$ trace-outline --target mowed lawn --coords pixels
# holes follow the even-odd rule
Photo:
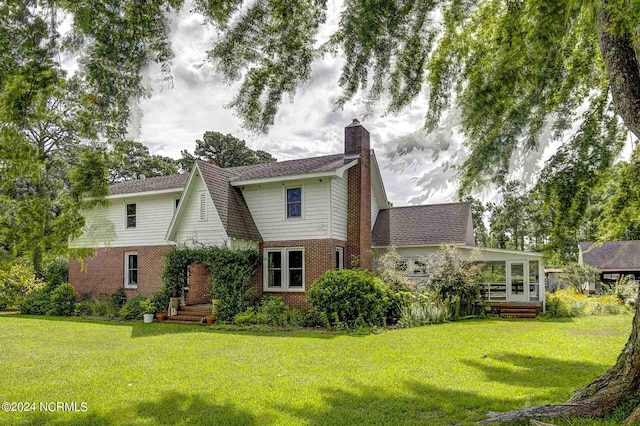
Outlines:
[[[0,315],[0,402],[87,402],[87,412],[58,413],[0,413],[0,424],[146,424],[150,425],[237,424],[300,424],[323,425],[368,424],[470,424],[483,418],[487,411],[503,411],[531,405],[565,401],[575,388],[588,383],[613,364],[628,336],[632,317],[628,315],[583,318],[561,321],[476,320],[363,335],[334,334],[321,332],[253,332],[168,324],[114,323],[83,320]],[[613,419],[590,424],[616,424]]]

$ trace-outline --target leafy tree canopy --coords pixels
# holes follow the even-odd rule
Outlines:
[[[178,173],[177,161],[170,158],[158,155],[151,155],[147,146],[142,143],[134,141],[125,140],[116,142],[111,153],[110,183],[126,180],[137,179],[143,177],[152,177],[169,175]]]
[[[195,160],[213,161],[220,167],[224,168],[273,162],[278,161],[270,154],[261,150],[253,150],[246,146],[246,142],[229,134],[225,135],[221,133],[213,131],[205,132],[202,140],[197,140],[194,154],[190,154],[187,150],[182,150],[182,158],[179,162],[182,170],[186,171],[190,170]]]

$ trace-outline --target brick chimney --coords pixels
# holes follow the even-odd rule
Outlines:
[[[370,269],[371,235],[371,182],[370,159],[370,134],[355,118],[345,129],[345,159],[358,158],[358,164],[348,169],[347,228],[347,247],[345,261],[345,267],[351,267],[356,259],[362,268]]]

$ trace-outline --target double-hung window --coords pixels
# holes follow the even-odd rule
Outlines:
[[[126,228],[136,228],[137,226],[137,205],[135,204],[126,204]]]
[[[124,283],[124,288],[138,288],[138,256],[137,252],[125,252],[125,260]]]
[[[264,289],[267,291],[302,291],[305,287],[305,273],[304,248],[274,248],[272,249],[265,249],[265,270]]]
[[[302,218],[302,187],[296,187],[294,188],[286,188],[286,216],[289,220],[289,218]]]

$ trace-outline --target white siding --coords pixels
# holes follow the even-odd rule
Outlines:
[[[332,234],[332,238],[347,241],[347,180],[345,174],[345,178],[331,179],[331,205],[332,209],[331,214]]]
[[[192,184],[190,188],[189,192],[183,201],[187,203],[182,207],[182,213],[175,225],[176,229],[175,240],[178,244],[192,245],[198,243],[209,246],[210,245],[222,246],[226,244],[227,236],[220,218],[202,179],[199,175],[194,175]],[[202,212],[202,207],[201,200],[205,202],[205,210]],[[162,231],[166,232],[168,226]],[[201,198],[204,193],[204,200]],[[202,216],[206,220],[201,220]]]
[[[376,198],[375,192],[372,184],[371,193],[371,229],[373,229],[378,213],[380,209],[378,207],[378,202]]]
[[[171,221],[175,206],[175,198],[180,195],[178,191],[174,194],[167,194],[152,196],[141,196],[110,200],[108,206],[99,207],[83,212],[86,222],[83,235],[74,240],[70,241],[70,247],[75,248],[100,247],[117,247],[162,245],[169,244],[165,240],[165,234]],[[126,228],[125,205],[135,203],[137,212],[136,228]]]
[[[329,238],[329,184],[330,180],[325,178],[321,181],[317,179],[299,182],[289,182],[285,185],[279,183],[243,187],[242,192],[257,227],[264,241],[296,240]],[[302,187],[302,218],[286,219],[285,210],[285,189],[289,187]]]

